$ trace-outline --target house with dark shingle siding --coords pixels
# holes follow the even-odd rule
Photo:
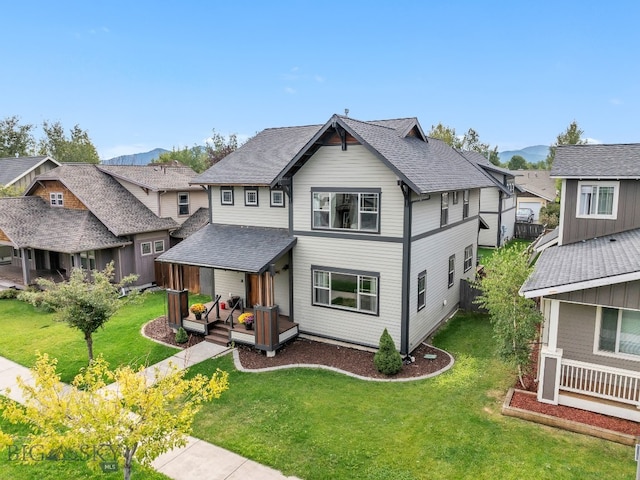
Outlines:
[[[640,144],[614,145],[574,145],[558,146],[551,174],[552,178],[562,178],[561,213],[559,227],[544,244],[534,270],[520,290],[525,297],[539,299],[544,318],[538,367],[539,381],[537,397],[540,402],[574,407],[640,422]]]
[[[325,124],[266,129],[191,182],[205,187],[209,195],[209,224],[157,258],[157,262],[170,264],[174,268],[197,266],[210,272],[210,293],[224,299],[239,296],[246,308],[272,308],[298,325],[300,333],[377,348],[381,334],[386,327],[402,354],[408,354],[458,308],[460,279],[474,278],[475,273],[481,188],[496,186],[473,162],[441,141],[426,137],[416,117],[368,122],[334,114]]]
[[[32,284],[31,272],[46,270],[66,275],[74,267],[103,269],[109,262],[114,261],[116,280],[133,273],[139,276],[137,284],[147,284],[155,281],[155,258],[170,247],[169,233],[180,226],[171,218],[161,218],[144,205],[128,190],[110,175],[100,170],[96,165],[80,164],[65,164],[38,176],[27,189],[24,197],[0,199],[0,244],[13,248],[12,264],[22,268],[24,284]]]

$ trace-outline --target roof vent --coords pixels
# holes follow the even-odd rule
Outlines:
[[[345,117],[348,117],[349,113],[349,109],[347,108],[346,107],[344,111],[345,113]]]
[[[616,238],[612,238],[611,237],[610,242],[616,242],[617,241]]]

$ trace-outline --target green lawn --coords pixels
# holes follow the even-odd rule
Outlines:
[[[192,367],[192,372],[208,373],[218,367],[230,372],[230,390],[219,400],[207,405],[199,415],[194,432],[196,436],[293,475],[306,479],[522,479],[613,479],[632,478],[635,467],[631,448],[502,416],[499,411],[506,392],[514,376],[494,355],[490,326],[484,316],[458,315],[436,336],[435,343],[455,355],[456,363],[452,370],[436,378],[406,383],[366,382],[328,371],[300,369],[254,374],[235,371],[230,355]]]

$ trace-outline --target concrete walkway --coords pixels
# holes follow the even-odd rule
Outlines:
[[[188,437],[186,447],[175,449],[160,456],[152,462],[152,466],[158,471],[175,480],[189,480],[200,478],[211,480],[238,480],[242,479],[261,480],[295,480],[297,477],[287,477],[278,471],[250,460],[227,450],[192,437]],[[208,342],[202,342],[194,346],[183,350],[173,356],[146,369],[144,374],[149,380],[153,379],[155,367],[165,372],[170,362],[182,369],[187,368],[208,359],[227,353],[230,349]],[[29,369],[0,356],[0,392],[6,394],[6,388],[11,388],[9,398],[23,404],[22,390],[17,385],[17,376],[29,384],[35,384]]]

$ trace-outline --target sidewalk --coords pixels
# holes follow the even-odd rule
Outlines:
[[[295,480],[297,477],[287,477],[278,471],[250,460],[227,450],[192,437],[187,437],[187,443],[184,447],[172,450],[158,457],[152,462],[152,466],[158,471],[175,480],[191,480],[197,478],[205,478],[209,480],[238,480],[242,479],[259,480]],[[170,361],[182,370],[210,358],[226,353],[229,349],[209,342],[202,342],[194,346],[181,351],[173,356],[146,369],[144,374],[148,378],[153,378],[154,369],[159,368],[161,372],[166,370]],[[16,377],[20,377],[29,384],[34,382],[29,369],[0,356],[0,392],[5,393],[6,388],[11,388],[9,398],[22,403],[23,399],[21,390],[17,385]]]

